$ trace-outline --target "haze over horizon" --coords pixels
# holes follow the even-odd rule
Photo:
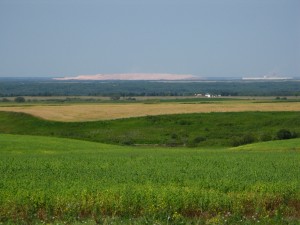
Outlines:
[[[212,0],[190,0],[186,1],[174,0],[88,0],[84,1],[76,0],[0,0],[0,77],[73,77],[85,74],[187,74],[202,77],[228,77],[261,76],[275,74],[279,76],[300,77],[300,0],[254,0],[250,1],[230,0],[226,1]]]

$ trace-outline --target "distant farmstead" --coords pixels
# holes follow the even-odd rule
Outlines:
[[[203,97],[210,98],[221,97],[221,95],[213,95],[209,93],[205,93],[207,94],[195,94],[196,97]]]

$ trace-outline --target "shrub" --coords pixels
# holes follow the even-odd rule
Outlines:
[[[170,136],[170,137],[166,142],[166,146],[173,147],[177,146],[181,146],[184,145],[183,141],[181,139],[178,134],[174,133],[173,132]]]
[[[267,141],[271,141],[272,140],[272,136],[269,134],[264,133],[264,134],[261,135],[260,140],[260,141],[264,141],[262,142]]]
[[[124,140],[120,143],[123,145],[133,145],[134,143],[134,141],[130,139],[126,140]]]
[[[118,142],[122,145],[134,145],[134,140],[132,138],[128,137],[125,137],[123,138]]]
[[[178,139],[179,137],[176,133],[172,133],[174,134],[171,134],[171,138],[174,139]]]
[[[191,125],[191,122],[186,120],[180,120],[176,122],[177,124],[182,125]]]
[[[290,130],[284,129],[282,129],[278,131],[276,135],[277,139],[281,140],[295,138],[297,137],[297,133],[289,131]]]
[[[197,144],[201,142],[206,140],[206,138],[201,136],[198,136],[193,139],[193,143],[197,143]]]
[[[170,138],[172,139],[167,140],[166,142],[166,146],[171,147],[181,146],[185,144],[180,140],[174,139]]]
[[[186,146],[190,147],[194,147],[198,146],[198,144],[206,140],[206,138],[202,136],[198,136],[194,138],[186,144],[188,145]]]
[[[17,97],[13,100],[18,103],[20,103],[25,102],[25,98],[20,96]]]
[[[2,102],[10,102],[10,100],[6,98],[4,98],[3,97]]]
[[[252,143],[256,141],[256,137],[255,139],[254,135],[250,134],[246,134],[241,137],[234,137],[232,140],[232,146],[238,146]]]
[[[120,96],[116,95],[115,96],[111,96],[110,99],[114,101],[120,100]]]

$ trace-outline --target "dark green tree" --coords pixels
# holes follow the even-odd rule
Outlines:
[[[289,139],[293,137],[292,133],[288,130],[286,129],[282,129],[278,131],[277,134],[277,138],[280,140],[285,139]]]

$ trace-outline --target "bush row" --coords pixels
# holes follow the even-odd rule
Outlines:
[[[264,134],[260,137],[258,139],[255,135],[251,134],[246,134],[240,137],[234,137],[232,140],[232,146],[238,146],[252,143],[260,141],[265,142],[263,141],[280,140],[289,139],[298,137],[298,135],[296,132],[290,131],[286,129],[280,129],[273,137],[269,134]]]

